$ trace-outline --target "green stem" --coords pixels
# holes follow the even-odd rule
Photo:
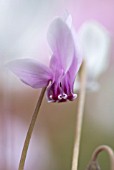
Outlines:
[[[18,170],[24,170],[24,167],[26,158],[29,145],[31,137],[34,127],[36,121],[39,111],[43,98],[45,93],[46,87],[42,89],[41,93],[39,98],[34,112],[32,118],[31,123],[30,123],[28,131],[26,137],[23,148],[21,156]]]
[[[81,68],[80,73],[79,77],[80,75],[80,90],[78,98],[78,108],[76,116],[76,124],[75,135],[74,146],[73,151],[72,166],[72,170],[77,170],[78,166],[79,153],[80,145],[81,132],[82,124],[83,117],[84,107],[85,99],[86,83],[86,67],[85,62],[83,62]]]

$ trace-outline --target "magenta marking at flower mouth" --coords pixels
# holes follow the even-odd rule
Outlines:
[[[79,69],[82,62],[82,57],[78,54],[78,50],[76,46],[76,39],[72,25],[69,26],[67,20],[72,16],[67,16],[69,17],[65,20],[61,18],[56,18],[51,24],[48,31],[47,36],[48,42],[52,51],[52,56],[50,60],[50,64],[49,67],[41,63],[34,59],[20,59],[9,62],[8,67],[19,77],[21,81],[30,86],[34,88],[41,88],[47,86],[47,98],[49,102],[64,102],[68,100],[72,101],[73,100],[75,99],[77,95],[73,93],[73,88],[75,77]]]

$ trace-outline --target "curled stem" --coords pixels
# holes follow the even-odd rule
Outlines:
[[[72,166],[72,170],[77,170],[78,166],[79,151],[80,147],[81,130],[82,126],[83,115],[84,109],[85,98],[86,84],[86,65],[85,60],[82,64],[80,72],[80,90],[78,100],[78,108],[76,116],[76,124],[75,135],[74,146],[73,151]]]
[[[36,106],[35,110],[33,114],[32,119],[30,123],[29,127],[25,140],[21,156],[19,164],[19,166],[18,170],[24,170],[24,167],[26,158],[29,145],[31,137],[34,127],[36,121],[39,111],[45,92],[46,88],[45,86],[42,90]]]
[[[108,154],[110,158],[111,168],[111,170],[114,170],[114,152],[109,146],[105,145],[102,145],[97,148],[96,149],[93,154],[92,157],[92,161],[95,162],[97,161],[97,158],[100,152],[101,153],[102,151],[106,151]]]

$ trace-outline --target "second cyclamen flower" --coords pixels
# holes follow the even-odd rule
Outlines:
[[[73,93],[73,87],[75,78],[78,71],[82,62],[82,58],[78,54],[78,50],[76,46],[76,38],[71,23],[69,23],[69,17],[65,20],[64,20],[60,18],[56,18],[51,24],[48,31],[47,38],[48,36],[48,41],[52,51],[52,54],[49,67],[41,63],[34,59],[21,59],[15,60],[9,63],[8,65],[12,71],[13,72],[19,77],[21,81],[30,86],[34,88],[41,88],[47,86],[47,97],[49,102],[61,102],[69,100],[71,101],[75,99],[77,95]]]

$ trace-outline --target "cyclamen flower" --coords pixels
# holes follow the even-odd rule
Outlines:
[[[73,93],[73,88],[75,77],[79,69],[82,62],[82,58],[78,55],[78,50],[76,46],[76,40],[74,32],[72,27],[71,20],[71,16],[69,16],[65,21],[61,18],[57,18],[52,22],[50,26],[47,34],[48,42],[50,46],[52,51],[52,55],[50,61],[49,67],[41,63],[34,59],[21,59],[15,60],[11,62],[8,64],[11,70],[19,77],[21,81],[30,86],[34,88],[41,88],[47,86],[47,98],[49,102],[63,102],[69,100],[71,101],[75,99],[77,95]]]
[[[86,21],[80,28],[78,34],[78,42],[80,49],[80,50],[85,58],[87,67],[87,88],[95,90],[98,86],[96,79],[107,69],[109,62],[109,56],[110,42],[110,38],[109,34],[105,28],[99,23],[95,21]]]

